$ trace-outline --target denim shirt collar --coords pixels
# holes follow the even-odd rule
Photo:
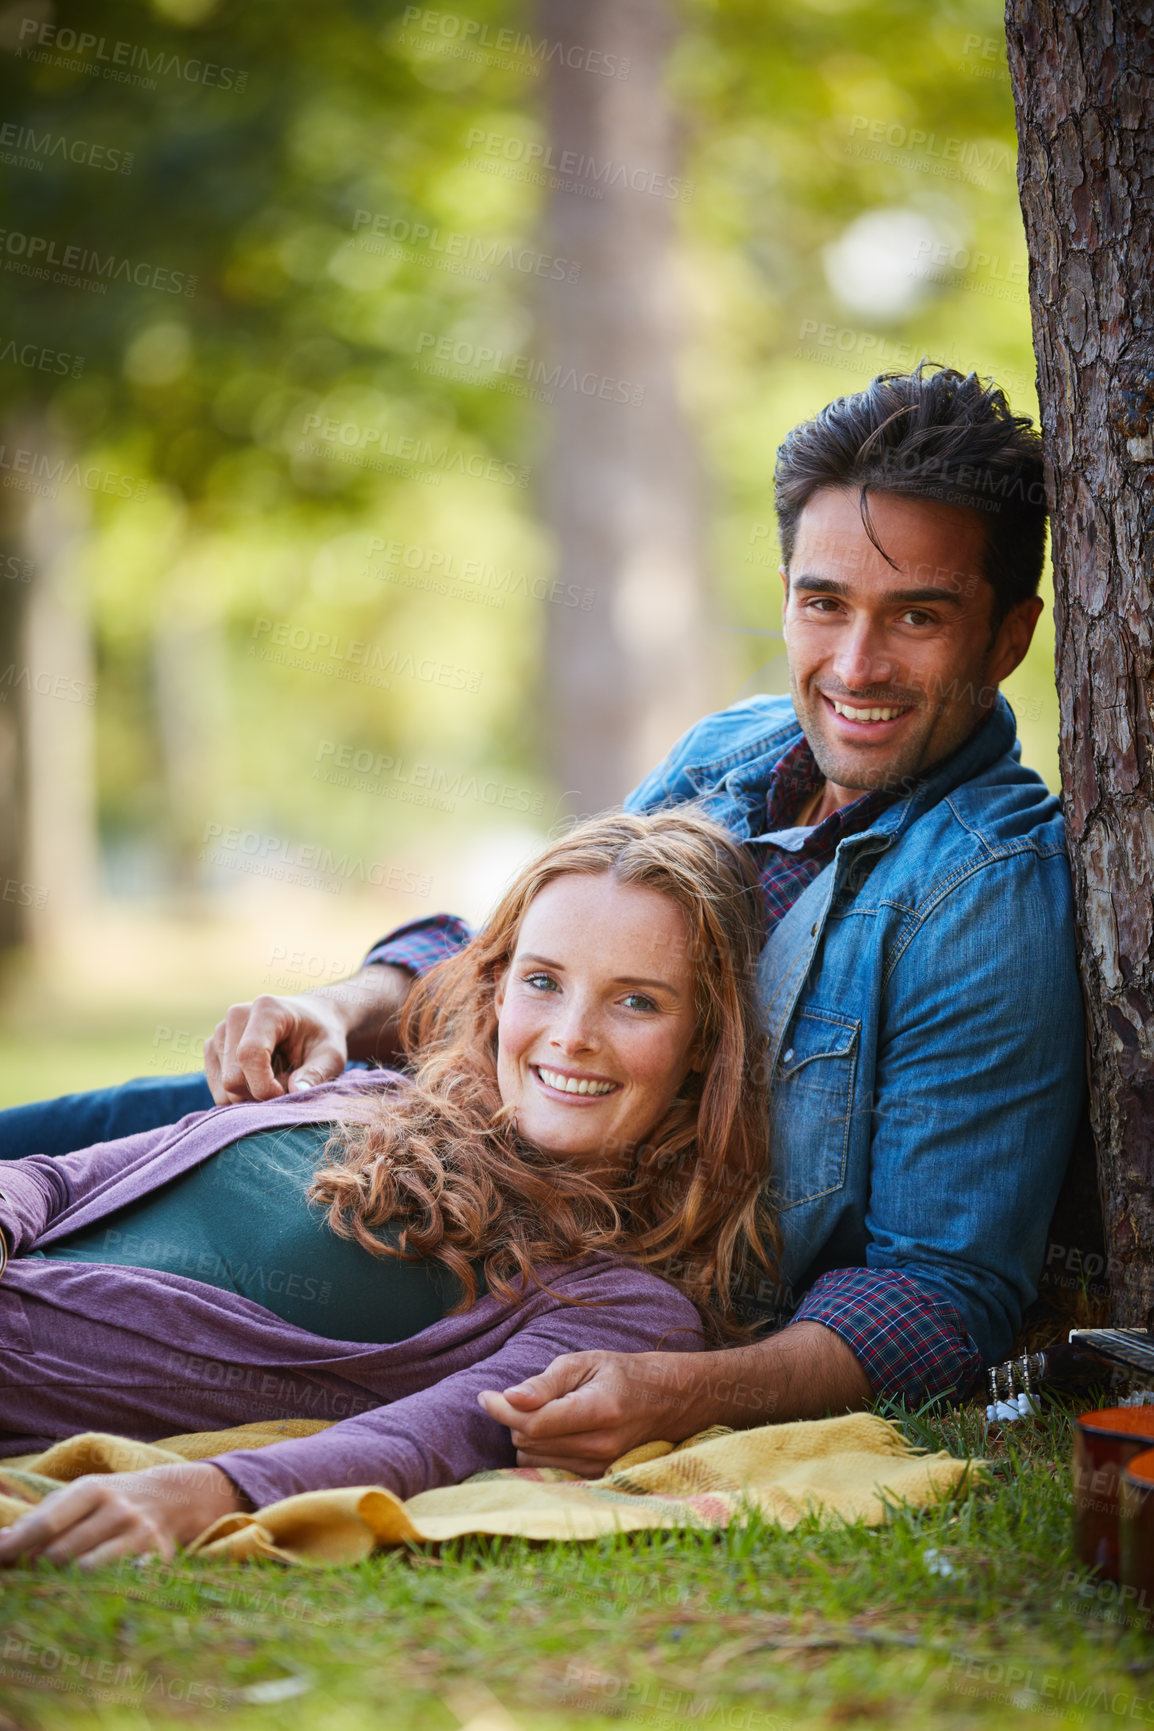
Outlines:
[[[851,846],[867,837],[885,837],[886,846],[923,811],[965,782],[983,773],[1008,752],[1020,757],[1015,718],[1008,702],[999,692],[987,717],[951,755],[929,769],[875,819],[868,829],[846,839],[838,848]],[[685,771],[700,794],[723,790],[743,811],[748,840],[756,833],[751,824],[761,821],[770,782],[780,762],[804,734],[795,717],[735,750]]]

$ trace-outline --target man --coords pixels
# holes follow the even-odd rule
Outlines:
[[[708,1354],[569,1354],[523,1387],[483,1396],[488,1412],[511,1427],[522,1463],[597,1472],[624,1450],[652,1438],[679,1440],[713,1423],[748,1424],[858,1408],[877,1396],[913,1400],[968,1391],[985,1363],[1006,1355],[1041,1265],[1045,1234],[1070,1150],[1082,1092],[1082,1027],[1060,805],[1020,762],[1012,713],[996,689],[1023,659],[1037,622],[1045,527],[1039,438],[995,389],[949,370],[883,376],[794,430],[779,451],[776,478],[791,699],[756,698],[701,721],[626,802],[637,810],[697,797],[751,847],[763,875],[768,934],[760,965],[773,1107],[770,1189],[781,1214],[782,1276],[745,1297],[767,1323],[792,1309],[787,1325],[747,1346]],[[388,1056],[410,978],[468,937],[461,923],[444,916],[403,928],[376,948],[357,977],[329,991],[232,1007],[205,1051],[208,1080],[217,1100],[262,1098],[336,1074],[347,1060]]]

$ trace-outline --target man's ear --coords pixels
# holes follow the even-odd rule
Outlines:
[[[1034,596],[1017,603],[1008,610],[995,635],[988,678],[991,683],[996,684],[1008,677],[1023,660],[1028,650],[1044,604],[1041,597]]]

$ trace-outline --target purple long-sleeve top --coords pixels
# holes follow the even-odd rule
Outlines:
[[[396,1085],[388,1073],[349,1072],[335,1083],[268,1102],[225,1107],[60,1157],[35,1156],[0,1166],[0,1225],[12,1254],[0,1285],[0,1454],[31,1452],[80,1429],[115,1431],[149,1440],[177,1432],[224,1427],[257,1418],[306,1417],[339,1421],[312,1436],[212,1457],[256,1507],[308,1489],[379,1483],[403,1498],[515,1461],[510,1434],[479,1408],[477,1392],[507,1387],[541,1371],[560,1353],[599,1348],[628,1352],[699,1349],[703,1340],[697,1311],[675,1288],[653,1275],[601,1254],[539,1272],[551,1291],[535,1290],[514,1306],[489,1293],[462,1315],[449,1316],[408,1340],[385,1346],[326,1339],[285,1321],[249,1298],[169,1272],[23,1256],[113,1214],[246,1135],[282,1126],[339,1120],[365,1090]]]

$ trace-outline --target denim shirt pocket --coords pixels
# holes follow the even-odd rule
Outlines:
[[[846,1177],[861,1021],[810,1003],[797,1013],[786,1036],[775,1076],[772,1103],[773,1188],[780,1208],[790,1209],[841,1189]]]

